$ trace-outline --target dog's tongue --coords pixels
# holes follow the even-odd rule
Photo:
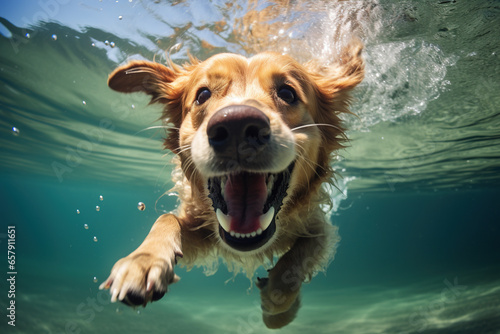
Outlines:
[[[239,174],[233,174],[229,176],[224,188],[226,202],[228,210],[228,214],[231,218],[231,230],[240,233],[250,233],[258,230],[260,226],[259,217],[263,214],[263,210],[267,195],[267,190],[264,174],[241,173]]]

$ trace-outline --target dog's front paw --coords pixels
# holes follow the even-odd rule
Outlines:
[[[175,255],[170,259],[164,259],[148,253],[138,252],[121,259],[113,266],[111,273],[107,280],[100,285],[99,289],[110,289],[112,303],[118,300],[130,306],[137,306],[141,305],[146,306],[147,303],[158,300],[164,296],[168,289],[168,285],[176,282],[180,279],[174,272],[173,267],[175,263]],[[177,254],[177,256],[182,256],[182,254]]]
[[[258,278],[256,285],[260,289],[261,299],[261,305],[263,312],[263,320],[267,327],[273,329],[280,328],[290,323],[295,317],[300,307],[300,288],[296,289],[291,289],[287,286],[279,283],[267,278]]]

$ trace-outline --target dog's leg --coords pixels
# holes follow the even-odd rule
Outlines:
[[[326,244],[326,237],[320,236],[315,237],[302,237],[297,240],[292,248],[280,258],[275,267],[269,271],[269,278],[259,278],[257,284],[261,291],[261,298],[263,314],[263,320],[268,328],[280,328],[291,322],[295,317],[300,306],[300,288],[305,279],[309,279],[315,269],[321,261],[324,256]]]
[[[182,257],[181,244],[181,226],[177,217],[171,214],[165,214],[158,218],[151,230],[143,242],[136,250],[126,257],[119,260],[114,266],[108,279],[100,285],[100,289],[110,289],[111,297],[111,301],[115,302],[117,299],[131,306],[141,305],[145,306],[148,302],[160,299],[166,292],[169,284],[177,282],[179,278],[174,272],[173,268],[176,262],[176,257]]]

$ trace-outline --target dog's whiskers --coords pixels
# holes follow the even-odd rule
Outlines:
[[[179,128],[177,127],[172,126],[168,125],[159,125],[157,126],[151,126],[141,130],[135,133],[135,135],[136,135],[142,132],[155,129],[160,129],[175,130],[179,130]]]
[[[297,130],[309,127],[314,127],[325,126],[334,128],[342,132],[343,130],[337,126],[331,124],[321,123],[314,123],[312,124],[307,124],[303,125],[290,129],[292,132]]]
[[[186,163],[184,168],[186,169],[184,170],[192,170],[191,179],[190,181],[197,178],[201,178],[199,170],[195,167],[191,168],[194,164],[194,163],[193,159],[189,156],[186,160],[185,163]]]
[[[179,147],[177,152],[174,153],[180,154],[185,152],[191,149],[191,145],[189,144],[185,144],[187,145],[181,146]]]
[[[311,160],[304,156],[305,155],[301,152],[298,152],[298,157],[302,159],[307,166],[317,174],[315,167],[314,169],[314,164]],[[307,180],[308,176],[307,174],[306,166],[302,165],[300,165],[303,172]],[[307,183],[307,191],[309,191],[309,187],[310,187],[309,183]],[[303,147],[300,144],[296,144],[302,149],[303,151]]]
[[[297,153],[300,158],[301,158],[309,165],[311,169],[315,170],[315,167],[318,167],[322,169],[326,169],[321,165],[317,163],[317,162],[310,159],[305,156],[304,153],[306,149],[300,144],[298,143],[295,144],[302,150],[297,150]]]
[[[212,222],[211,221],[207,219],[206,221],[205,221],[201,224],[197,226],[192,228],[193,232],[195,230],[198,230],[212,225]],[[215,235],[215,232],[213,232],[211,233]],[[212,236],[210,235],[208,236],[206,237],[208,237]]]

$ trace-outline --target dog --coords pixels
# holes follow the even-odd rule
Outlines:
[[[169,286],[180,279],[174,272],[174,266],[179,263],[187,267],[217,263],[221,257],[231,271],[245,273],[251,280],[258,266],[269,265],[268,277],[258,278],[256,284],[260,291],[263,320],[267,328],[281,328],[294,320],[300,305],[300,287],[332,261],[338,239],[336,227],[329,223],[324,209],[330,198],[322,185],[335,182],[331,159],[336,151],[344,146],[347,139],[339,115],[349,112],[350,91],[363,80],[364,72],[361,41],[354,41],[346,45],[339,57],[326,67],[311,61],[302,65],[289,56],[271,52],[264,52],[249,58],[239,55],[226,53],[215,55],[202,62],[191,56],[189,62],[181,66],[169,60],[167,65],[145,61],[132,61],[118,68],[109,76],[108,84],[113,90],[125,93],[142,92],[151,96],[151,102],[165,105],[162,118],[168,126],[164,147],[176,154],[178,174],[175,181],[180,202],[175,214],[164,214],[157,219],[143,243],[133,252],[116,263],[106,281],[101,284],[100,289],[110,289],[111,301],[119,300],[130,306],[146,305],[163,297]]]

